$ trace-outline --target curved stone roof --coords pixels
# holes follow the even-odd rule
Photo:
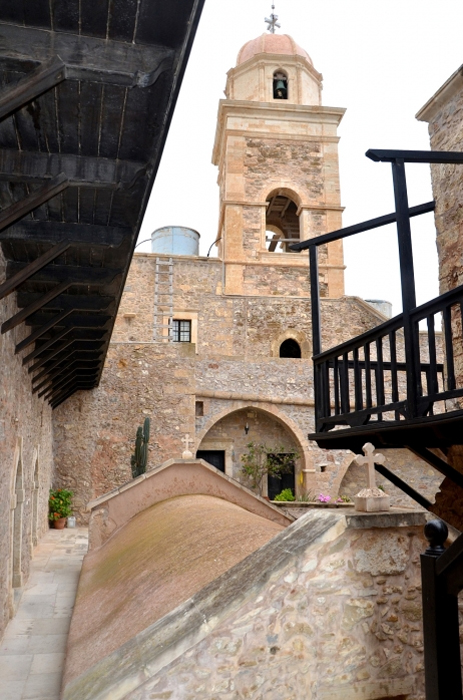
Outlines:
[[[285,528],[223,499],[205,495],[187,495],[169,499],[151,506],[134,517],[99,549],[89,553],[84,560],[68,643],[68,650],[65,675],[67,683],[194,595],[212,581],[257,550]]]
[[[296,43],[291,36],[284,34],[277,34],[265,33],[260,36],[248,42],[240,49],[237,59],[237,66],[242,64],[256,55],[261,53],[278,54],[293,56],[300,56],[306,59],[312,65],[314,65],[308,53]]]

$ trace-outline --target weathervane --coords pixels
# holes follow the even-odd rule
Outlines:
[[[275,32],[275,28],[281,28],[281,26],[278,22],[278,16],[273,13],[274,8],[275,10],[275,6],[276,5],[272,4],[272,12],[270,16],[270,18],[265,18],[265,22],[267,23],[267,29],[270,33],[274,34]]]

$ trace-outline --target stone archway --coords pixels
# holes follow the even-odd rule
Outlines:
[[[32,548],[38,545],[38,532],[39,528],[38,521],[38,514],[39,510],[38,506],[39,496],[39,489],[40,483],[39,478],[39,456],[38,449],[34,450],[33,465],[32,498],[32,515],[31,538]]]
[[[14,589],[22,588],[23,580],[21,566],[22,558],[23,511],[25,496],[23,479],[22,446],[22,438],[18,440],[14,458],[14,467],[12,475],[10,502],[10,584],[12,593],[11,600],[11,612],[14,613]]]
[[[233,407],[224,410],[212,416],[197,437],[197,450],[204,451],[225,451],[225,473],[234,478],[240,480],[241,455],[246,451],[246,445],[251,442],[262,442],[272,447],[280,446],[288,451],[296,451],[299,456],[296,462],[295,480],[298,493],[301,487],[300,476],[305,469],[309,458],[309,451],[308,444],[299,428],[277,408],[271,404],[239,402],[234,402]]]

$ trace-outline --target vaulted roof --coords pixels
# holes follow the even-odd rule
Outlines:
[[[25,322],[28,329],[16,347],[32,375],[33,389],[56,406],[77,390],[95,388],[99,381],[119,301],[152,185],[155,177],[179,89],[204,0],[65,0],[5,0],[0,6],[0,240],[7,263],[6,279],[0,286],[0,299],[16,290],[19,312],[1,324],[2,334]]]

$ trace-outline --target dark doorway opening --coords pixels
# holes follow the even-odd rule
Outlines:
[[[280,358],[301,358],[301,349],[298,343],[294,339],[290,338],[282,343],[280,347]]]
[[[274,497],[279,494],[283,490],[289,488],[295,496],[295,465],[293,461],[290,467],[290,471],[279,476],[268,476],[268,496],[270,500],[274,500]]]
[[[203,459],[216,468],[225,474],[225,450],[198,450],[196,454],[196,459]]]

